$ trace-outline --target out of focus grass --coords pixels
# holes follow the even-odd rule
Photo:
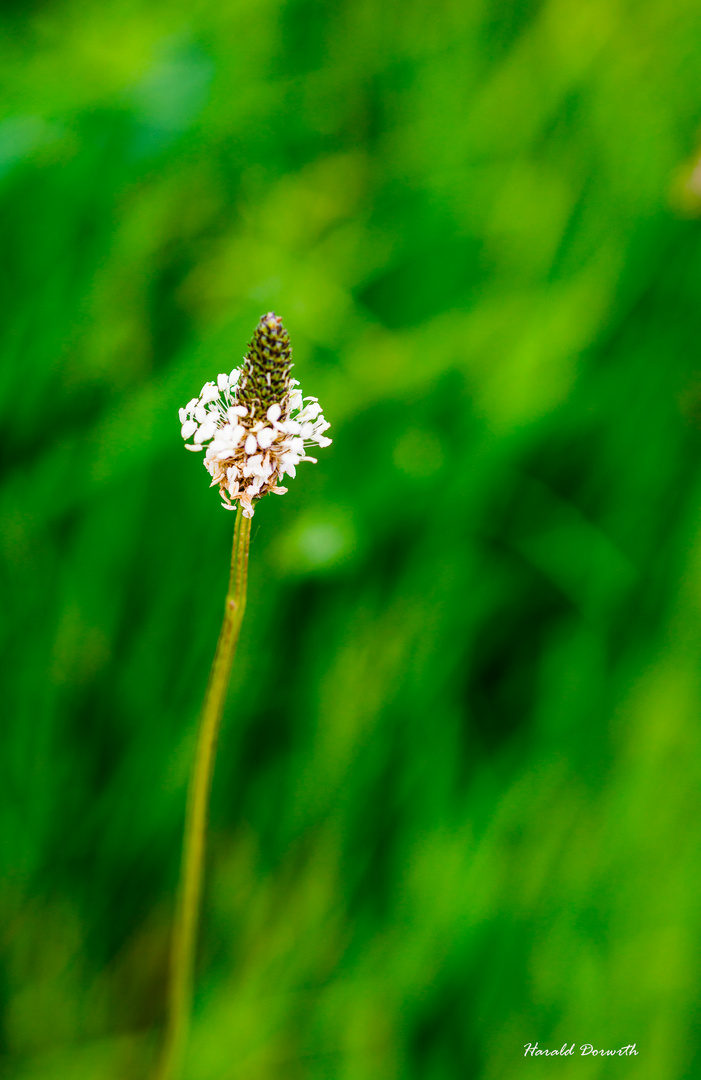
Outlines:
[[[250,604],[215,777],[208,885],[189,1080],[489,1080],[610,1075],[610,1060],[523,1061],[523,1043],[639,1047],[614,1068],[647,1080],[694,1078],[699,1070],[701,523],[699,325],[701,294],[701,226],[674,210],[674,178],[693,153],[701,109],[701,11],[692,1],[398,4],[228,0],[185,5],[77,2],[4,6],[0,98],[3,749],[0,761],[2,1075],[20,1080],[136,1080],[146,1076],[162,1020],[165,963],[193,729],[217,632],[232,523],[178,436],[177,410],[209,378],[237,363],[259,314],[273,308],[287,321],[304,390],[322,399],[335,445],[255,515]]]

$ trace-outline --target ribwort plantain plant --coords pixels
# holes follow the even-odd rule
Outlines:
[[[289,336],[279,316],[269,312],[259,320],[242,367],[218,376],[216,382],[207,382],[199,395],[180,410],[181,432],[188,450],[204,452],[204,464],[221,495],[223,507],[236,513],[231,563],[223,620],[200,719],[197,746],[189,783],[177,906],[172,936],[165,1036],[156,1074],[157,1080],[178,1080],[189,1030],[206,836],[207,814],[218,734],[245,607],[251,520],[257,501],[269,492],[284,494],[288,490],[279,483],[285,474],[294,478],[299,462],[317,460],[306,453],[311,445],[326,447],[332,442],[323,433],[329,428],[316,398],[303,398],[298,381],[291,377],[292,362]]]

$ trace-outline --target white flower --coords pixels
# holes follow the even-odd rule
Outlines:
[[[295,478],[297,465],[302,461],[316,462],[305,452],[313,446],[327,447],[332,441],[324,435],[329,425],[316,398],[304,398],[297,381],[289,377],[290,361],[289,339],[278,317],[271,313],[261,319],[242,367],[218,376],[216,382],[207,382],[199,395],[178,411],[182,436],[189,451],[205,450],[204,464],[211,477],[211,485],[219,487],[224,508],[235,509],[239,503],[245,517],[253,517],[254,502],[269,492],[284,494],[288,490],[279,483],[284,474]],[[281,399],[271,400],[273,393]],[[241,393],[246,404],[240,402]]]

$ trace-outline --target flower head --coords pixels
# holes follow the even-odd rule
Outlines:
[[[234,510],[239,502],[245,517],[253,517],[254,502],[269,492],[284,494],[288,490],[279,484],[285,474],[294,477],[300,461],[317,461],[305,453],[310,446],[327,447],[332,441],[323,434],[330,426],[324,418],[317,398],[303,397],[297,380],[291,378],[291,351],[288,334],[280,318],[272,312],[260,318],[241,368],[235,368],[229,375],[219,374],[215,382],[206,383],[200,394],[179,411],[183,437],[189,450],[205,450],[204,464],[212,478],[211,486],[219,485],[223,507]]]

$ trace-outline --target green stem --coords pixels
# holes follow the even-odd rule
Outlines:
[[[178,1080],[189,1028],[198,919],[201,900],[207,814],[218,734],[235,653],[245,608],[251,519],[244,517],[239,509],[236,517],[230,573],[223,620],[200,720],[197,748],[188,791],[178,902],[172,938],[168,1013],[164,1044],[156,1073],[156,1080]]]

